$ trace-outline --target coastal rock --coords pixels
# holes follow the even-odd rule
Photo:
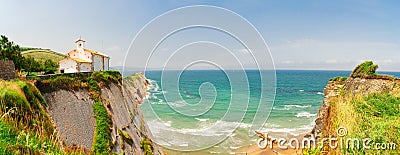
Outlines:
[[[327,85],[324,90],[324,99],[318,113],[317,118],[315,121],[315,125],[310,133],[305,136],[310,136],[312,135],[318,139],[319,137],[324,136],[323,133],[328,133],[330,126],[329,118],[331,114],[330,111],[331,110],[330,106],[331,100],[340,95],[344,93],[350,93],[354,95],[359,93],[364,95],[372,93],[380,92],[400,91],[400,86],[399,88],[400,80],[398,79],[371,78],[349,78],[344,81],[329,81]]]
[[[113,144],[112,152],[119,154],[121,153],[138,155],[145,154],[140,145],[142,140],[150,140],[150,144],[154,154],[159,155],[164,154],[157,144],[151,142],[152,136],[150,131],[144,119],[140,109],[140,105],[146,95],[146,90],[149,83],[142,73],[137,73],[134,78],[127,78],[117,83],[110,82],[101,86],[100,97],[107,111],[111,117],[112,123],[110,128],[111,132],[111,140]],[[47,90],[43,95],[48,104],[47,109],[52,120],[55,125],[57,136],[64,146],[71,148],[81,148],[87,152],[91,151],[94,139],[94,135],[96,126],[96,119],[93,110],[94,101],[90,97],[90,92],[84,88],[71,90],[60,89],[49,92]]]
[[[89,99],[88,90],[81,90],[77,92],[73,92],[64,90],[58,90],[58,91],[49,93],[45,93],[44,96],[48,104],[47,110],[54,124],[55,124],[59,139],[64,145],[69,147],[76,146],[80,148],[84,148],[88,152],[92,147],[93,140],[96,121],[94,117],[93,106],[94,102]]]

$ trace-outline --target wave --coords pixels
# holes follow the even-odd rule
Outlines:
[[[172,121],[168,121],[162,124],[166,125],[165,126],[171,127]]]
[[[170,127],[172,122],[171,121],[163,122],[156,120],[150,120],[152,121],[148,121],[148,124],[151,129],[151,131],[157,133],[165,131],[171,131],[176,132],[182,134],[194,135],[207,136],[217,136],[228,135],[232,134],[233,130],[235,127],[243,128],[247,128],[251,127],[251,124],[236,122],[219,121],[212,123],[201,123],[199,128],[180,128],[182,129],[174,128],[165,128],[165,126]],[[212,127],[213,127],[217,129],[212,131],[210,130],[206,130]],[[200,120],[199,121],[204,119],[194,118],[198,120]],[[218,126],[213,126],[215,125],[219,125]]]
[[[282,125],[274,124],[265,124],[264,128],[265,127],[272,128],[276,128],[281,126]]]
[[[307,112],[302,112],[298,113],[294,116],[299,117],[307,117],[308,118],[316,116],[318,114],[311,114]]]
[[[155,98],[156,99],[158,100],[156,101],[151,101],[150,104],[156,104],[160,105],[163,104],[167,104],[161,99]],[[153,98],[153,99],[154,99],[154,98]]]
[[[207,119],[195,118],[197,120],[201,122],[204,122],[210,120],[206,118]]]
[[[212,154],[220,154],[220,152],[212,151],[209,152]]]
[[[284,107],[283,108],[273,107],[273,110],[289,110],[294,107],[295,108],[302,108],[300,109],[307,108],[311,108],[312,105],[284,105]]]
[[[235,150],[241,147],[235,146],[231,146],[228,148]]]
[[[311,131],[314,126],[314,124],[312,123],[309,125],[302,126],[298,128],[266,128],[260,131],[260,132],[264,133],[268,133],[269,135],[276,136],[284,136],[288,134],[290,135],[297,136],[301,134],[307,133]]]
[[[284,106],[289,108],[293,107],[300,108],[309,108],[312,106],[310,105],[303,105],[305,106],[299,105],[284,105]]]
[[[324,93],[322,92],[317,92],[318,95],[324,95]]]
[[[300,92],[304,92],[304,90],[299,90]]]

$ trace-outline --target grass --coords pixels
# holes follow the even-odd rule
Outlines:
[[[111,127],[112,123],[111,118],[106,108],[107,102],[102,99],[100,95],[101,88],[106,87],[112,82],[121,87],[122,77],[118,71],[101,71],[88,74],[79,73],[75,74],[66,74],[43,77],[37,77],[36,86],[31,83],[18,80],[10,81],[4,81],[0,80],[0,147],[0,154],[78,154],[80,150],[62,150],[62,146],[58,146],[54,136],[54,131],[53,126],[45,110],[47,104],[40,92],[47,93],[62,89],[72,91],[83,89],[89,90],[90,97],[94,102],[94,112],[96,119],[96,124],[92,152],[96,154],[111,154],[111,150],[113,146],[111,138]],[[134,141],[128,134],[122,134],[128,143]],[[147,141],[143,143],[144,149],[149,149]],[[151,144],[149,150],[152,150]]]
[[[47,138],[43,138],[38,134],[36,132],[23,130],[15,127],[14,124],[5,122],[1,120],[0,123],[0,154],[44,154],[42,153],[49,154],[65,154],[55,142],[51,139]]]
[[[355,93],[346,91],[344,87],[338,88],[339,96],[329,96],[329,104],[327,116],[327,124],[324,124],[324,128],[321,136],[324,138],[335,137],[345,141],[349,138],[359,139],[360,143],[351,147],[346,147],[344,142],[342,147],[334,149],[330,148],[328,142],[318,145],[323,147],[320,149],[304,149],[303,154],[387,154],[400,154],[400,88],[398,80],[392,76],[376,74],[376,69],[379,67],[371,61],[366,61],[355,68],[349,77],[356,78],[362,78],[374,80],[386,80],[396,82],[394,85],[393,90],[389,91],[381,90],[383,91],[371,93],[366,95],[361,92]],[[343,137],[338,137],[337,129],[344,128],[347,130],[347,135]],[[363,142],[366,138],[370,138],[371,142],[369,143],[370,149],[364,147]],[[347,80],[347,78],[341,77],[336,77],[329,80],[342,82]],[[376,148],[376,144],[382,144],[382,143],[389,147],[389,146],[393,147],[389,149]]]
[[[62,89],[69,91],[75,91],[81,89],[85,89],[89,90],[90,97],[94,102],[94,112],[96,119],[96,126],[94,136],[94,140],[92,148],[92,151],[97,154],[110,154],[113,146],[111,138],[111,127],[112,123],[111,118],[107,111],[106,107],[107,101],[103,101],[100,95],[101,88],[108,86],[112,82],[120,85],[122,77],[118,71],[100,71],[87,74],[83,73],[69,74],[63,74],[51,76],[43,77],[38,77],[37,85],[42,92],[52,92],[57,90]]]
[[[144,153],[144,155],[153,155],[153,151],[152,142],[151,140],[147,138],[143,138],[140,142],[140,146]]]
[[[323,137],[327,137],[332,136],[337,137],[337,129],[340,127],[347,129],[348,133],[344,138],[345,141],[348,138],[355,138],[359,139],[361,143],[357,146],[347,148],[345,147],[338,149],[329,149],[326,143],[322,150],[314,149],[309,149],[304,151],[305,154],[319,154],[323,151],[328,151],[332,154],[400,154],[400,94],[395,93],[375,93],[364,96],[359,94],[355,95],[347,94],[332,98],[330,104],[330,114],[328,128],[323,135]],[[396,149],[387,149],[387,150],[375,148],[376,143],[384,143],[388,146],[396,143]],[[370,149],[363,148],[362,140],[369,137],[372,141],[369,143]]]
[[[358,145],[360,149],[353,148],[342,149],[341,153],[366,154],[400,154],[400,147],[397,146],[396,150],[387,150],[375,148],[375,144],[380,143],[400,145],[400,141],[398,137],[400,137],[400,98],[398,95],[389,93],[375,93],[365,96],[347,97],[348,101],[342,103],[351,109],[340,107],[339,115],[337,117],[339,121],[335,126],[335,128],[341,126],[346,128],[349,132],[348,137],[356,138],[360,139],[369,138],[373,141],[369,144],[373,149],[366,149],[362,147],[362,144]]]
[[[88,79],[88,83],[90,94],[90,98],[95,101],[94,107],[94,111],[96,118],[96,127],[93,146],[92,150],[97,154],[110,154],[113,146],[111,138],[111,127],[112,123],[111,118],[106,109],[104,105],[100,96],[100,88],[111,82],[118,83],[120,85],[122,77],[119,72],[115,71],[102,71],[100,72],[96,72],[92,73]]]
[[[136,87],[135,81],[139,81],[137,82],[142,83],[144,79],[146,79],[142,73],[135,73],[135,74],[128,76],[124,78],[124,82],[126,82],[133,86],[134,87]]]
[[[332,78],[328,81],[338,81],[342,82],[347,80],[347,77],[344,77],[338,76],[334,78]]]
[[[37,88],[31,83],[18,80],[10,81],[6,81],[0,80],[0,135],[0,154],[34,154],[53,153],[60,154],[61,152],[57,144],[54,139],[53,133],[54,131],[53,126],[45,110],[46,102]]]
[[[94,111],[96,118],[96,127],[94,139],[94,142],[92,150],[97,154],[109,154],[111,151],[112,145],[110,133],[111,134],[110,128],[111,126],[111,120],[109,115],[107,111],[101,102],[95,102],[94,107]]]
[[[133,143],[133,138],[126,132],[119,129],[118,128],[118,133],[121,137],[122,136],[123,141],[125,142],[125,141],[130,145],[134,144]]]
[[[59,53],[46,49],[29,49],[31,50],[22,51],[21,54],[26,57],[29,56],[33,58],[38,61],[43,62],[48,59],[53,60],[51,61],[57,62],[67,57],[63,54]]]

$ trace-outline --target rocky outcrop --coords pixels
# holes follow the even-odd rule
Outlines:
[[[7,60],[9,61],[6,61],[0,60],[0,79],[8,80],[16,78],[15,66],[14,65],[13,61]]]
[[[307,134],[306,137],[310,137],[311,135],[317,139],[321,137],[324,130],[324,126],[326,128],[328,125],[328,120],[330,112],[330,102],[331,98],[336,96],[340,95],[341,90],[343,90],[345,83],[346,82],[336,81],[329,81],[327,85],[324,90],[324,97],[323,102],[318,112],[318,113],[317,117],[315,121],[315,125],[311,132],[312,133]]]
[[[318,139],[319,137],[324,136],[323,133],[327,133],[329,131],[330,125],[329,119],[331,112],[330,113],[331,108],[330,106],[331,100],[340,95],[345,94],[350,94],[354,95],[359,94],[366,95],[372,93],[382,93],[396,91],[400,91],[400,79],[368,78],[349,78],[344,81],[329,81],[327,85],[324,90],[324,99],[318,113],[317,118],[315,121],[315,125],[310,134],[305,135],[308,137],[312,135]]]
[[[136,154],[145,154],[144,148],[140,143],[145,140],[147,145],[151,145],[152,154],[164,154],[159,146],[151,141],[152,137],[151,133],[144,119],[140,110],[140,104],[146,95],[146,90],[149,83],[142,73],[138,73],[119,82],[109,82],[101,84],[100,97],[111,119],[110,133],[112,144],[111,151],[115,153]],[[59,140],[67,147],[76,147],[81,148],[87,151],[91,151],[93,143],[95,138],[96,120],[95,114],[93,110],[94,101],[89,97],[91,92],[83,88],[70,90],[61,89],[53,91],[44,91],[44,96],[48,104],[47,108],[50,116],[55,125]]]

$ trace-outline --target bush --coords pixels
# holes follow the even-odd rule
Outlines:
[[[348,77],[344,77],[338,76],[334,78],[329,79],[331,80],[329,81],[337,81],[342,82],[348,79],[346,78]]]
[[[140,142],[140,148],[143,150],[144,154],[145,155],[153,155],[153,149],[151,140],[147,138],[143,138]]]
[[[366,61],[360,64],[354,69],[350,75],[350,77],[357,78],[365,78],[372,77],[376,76],[376,71],[378,67],[378,65],[373,63],[372,61]]]

